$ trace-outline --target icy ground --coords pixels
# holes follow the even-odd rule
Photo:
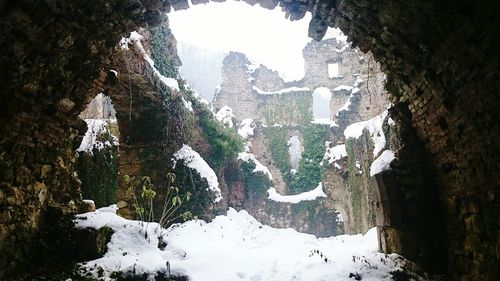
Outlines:
[[[113,272],[134,272],[140,275],[146,273],[152,281],[156,272],[168,272],[169,266],[171,274],[187,276],[193,281],[236,281],[240,280],[257,281],[303,281],[392,280],[390,272],[401,269],[407,262],[401,257],[394,254],[388,255],[377,253],[376,229],[372,229],[365,235],[346,235],[328,238],[317,238],[312,235],[299,233],[291,229],[277,229],[262,225],[246,212],[229,209],[227,215],[216,217],[210,224],[200,220],[187,222],[162,231],[153,223],[148,225],[148,239],[144,238],[145,223],[123,219],[114,213],[116,209],[110,207],[77,216],[76,226],[80,228],[90,227],[99,228],[107,224],[115,231],[108,246],[108,252],[102,258],[79,265],[97,277],[99,271],[104,274],[104,280],[110,280]],[[167,245],[163,251],[158,248],[158,234],[163,234],[163,240]],[[415,280],[425,280],[415,276]]]

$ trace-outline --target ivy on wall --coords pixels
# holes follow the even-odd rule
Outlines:
[[[324,143],[327,138],[329,128],[327,125],[317,124],[309,124],[301,128],[301,131],[303,135],[304,149],[301,159],[299,163],[299,168],[290,184],[289,188],[292,193],[298,193],[311,190],[316,187],[322,180],[322,168],[320,165],[326,150]]]
[[[264,173],[260,172],[254,173],[253,171],[257,165],[252,161],[248,162],[243,162],[241,165],[241,169],[243,173],[246,189],[245,190],[247,198],[252,195],[258,198],[263,197],[267,197],[267,190],[272,186],[272,182],[269,179]]]
[[[311,190],[313,188],[317,187],[318,183],[322,181],[322,168],[320,164],[326,149],[323,142],[328,138],[329,128],[327,125],[315,124],[309,124],[298,128],[301,132],[303,136],[303,142],[304,150],[299,164],[299,168],[296,174],[292,176],[291,171],[290,157],[288,149],[287,139],[289,127],[271,127],[263,128],[273,160],[282,174],[284,179],[288,185],[290,193],[298,193]]]
[[[118,148],[115,146],[109,146],[100,150],[94,149],[92,154],[84,152],[80,152],[76,167],[79,178],[82,182],[81,189],[82,195],[84,199],[89,199],[93,200],[97,208],[107,206],[116,203],[116,194],[118,186]],[[109,134],[104,134],[98,137],[100,141],[112,141],[112,136]]]
[[[215,197],[208,188],[208,184],[206,180],[200,177],[199,173],[184,165],[182,162],[178,162],[175,169],[173,171],[176,176],[176,179],[174,185],[180,189],[182,193],[190,192],[192,195],[191,200],[183,203],[179,209],[179,213],[183,213],[187,211],[191,212],[193,215],[203,219],[210,219],[209,215]],[[178,222],[183,222],[180,218]]]
[[[268,143],[267,144],[274,162],[282,174],[284,179],[286,183],[290,182],[292,178],[291,170],[290,157],[288,151],[287,138],[288,128],[284,127],[264,127],[263,131]]]
[[[292,93],[269,96],[264,109],[264,115],[267,124],[271,126],[275,124],[285,125],[302,124],[304,125],[310,123],[312,119],[312,96],[308,91],[303,93]]]
[[[227,128],[214,118],[212,113],[207,109],[202,109],[197,111],[197,120],[198,124],[202,129],[204,137],[208,142],[211,148],[211,153],[205,158],[213,168],[220,169],[225,165],[226,161],[236,159],[238,153],[243,150],[243,141],[234,128]]]
[[[150,28],[151,37],[151,55],[155,63],[155,67],[159,70],[161,74],[167,77],[176,78],[178,77],[178,73],[177,68],[180,64],[179,58],[177,56],[175,45],[170,45],[167,38],[172,38],[172,34],[170,28],[163,26],[156,27]]]

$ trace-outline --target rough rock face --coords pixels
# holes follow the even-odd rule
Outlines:
[[[406,255],[406,250],[422,244],[417,253],[407,256],[435,270],[446,273],[454,280],[498,280],[499,245],[498,232],[500,225],[497,215],[500,209],[499,191],[500,181],[493,176],[500,168],[495,156],[500,154],[497,93],[499,88],[498,66],[500,42],[497,35],[500,28],[497,3],[490,0],[480,3],[452,0],[408,2],[388,0],[380,1],[291,1],[279,2],[290,20],[302,18],[308,10],[313,12],[309,30],[311,37],[319,39],[324,35],[328,26],[339,26],[362,51],[370,50],[388,77],[388,90],[395,108],[394,115],[405,116],[406,125],[418,141],[412,142],[408,150],[419,151],[422,157],[419,166],[413,161],[402,163],[412,172],[422,166],[430,167],[435,183],[425,187],[419,182],[414,190],[401,189],[396,182],[393,189],[400,197],[387,196],[384,214],[400,205],[405,206],[405,215],[396,223],[384,219],[381,240]],[[88,91],[94,82],[98,88],[104,77],[99,78],[100,65],[107,60],[120,36],[146,23],[152,26],[158,24],[160,11],[187,7],[187,1],[71,1],[61,2],[5,1],[0,4],[0,13],[3,20],[0,26],[2,53],[0,57],[0,75],[4,86],[0,91],[0,102],[4,108],[0,117],[0,157],[1,213],[0,232],[1,266],[10,272],[1,272],[7,277],[27,256],[18,245],[31,244],[39,229],[51,225],[41,219],[53,205],[57,210],[66,210],[72,199],[78,199],[78,181],[73,176],[75,155],[74,150],[85,128],[77,116],[95,94]],[[417,211],[427,209],[432,215],[443,219],[444,232],[428,221]],[[416,227],[428,231],[426,236],[404,237]],[[38,190],[43,190],[47,188],[47,206],[41,202]],[[275,7],[278,2],[263,0],[260,5],[268,8]],[[433,247],[435,242],[445,246],[445,251]],[[419,190],[436,191],[428,196]],[[426,198],[437,203],[430,205]]]
[[[104,77],[99,75],[99,69],[119,40],[121,31],[136,28],[138,24],[155,23],[159,14],[157,9],[139,2],[127,3],[96,1],[91,4],[82,2],[66,3],[20,1],[14,2],[9,1],[0,3],[2,22],[0,29],[2,36],[1,44],[4,51],[0,57],[0,73],[4,86],[0,92],[0,102],[4,107],[0,116],[0,171],[0,252],[1,280],[23,264],[36,268],[37,264],[29,262],[30,258],[39,254],[29,251],[33,243],[37,243],[46,227],[52,227],[55,222],[47,219],[49,213],[61,214],[75,212],[80,199],[79,182],[75,172],[76,150],[86,126],[77,116],[92,97],[88,90],[104,81]],[[147,15],[140,13],[145,7]],[[29,266],[24,272],[31,271]]]

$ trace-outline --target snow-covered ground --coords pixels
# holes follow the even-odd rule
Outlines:
[[[154,223],[148,225],[148,239],[144,238],[145,225],[137,221],[126,220],[114,214],[115,208],[109,207],[77,216],[76,227],[81,228],[90,227],[97,228],[107,225],[113,229],[114,233],[108,246],[108,251],[102,258],[80,264],[80,267],[96,276],[101,272],[106,280],[114,280],[109,276],[114,272],[134,272],[139,275],[146,274],[151,281],[158,272],[168,272],[168,267],[172,275],[188,276],[190,281],[233,281],[238,280],[259,281],[315,281],[388,280],[392,280],[390,272],[402,268],[406,262],[403,258],[395,254],[387,255],[377,252],[377,237],[376,230],[372,229],[365,235],[345,235],[327,238],[319,238],[290,229],[276,229],[259,223],[245,211],[238,212],[230,208],[226,216],[217,216],[210,224],[200,220],[186,222],[163,231]],[[158,236],[161,232],[167,245],[163,251],[158,248]],[[363,279],[353,279],[356,275]],[[424,280],[419,277],[414,280]]]

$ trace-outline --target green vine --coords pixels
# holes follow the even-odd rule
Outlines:
[[[151,36],[151,54],[153,59],[155,63],[155,66],[161,74],[167,77],[176,78],[178,77],[178,72],[176,66],[179,64],[176,59],[178,59],[176,53],[174,49],[172,49],[176,47],[169,45],[167,39],[172,37],[171,31],[168,27],[162,26],[150,28]],[[175,57],[169,57],[168,54],[173,54],[171,53],[175,53]]]
[[[268,142],[268,146],[271,152],[271,155],[276,165],[281,172],[285,181],[287,184],[291,182],[292,176],[290,170],[291,170],[290,157],[288,151],[287,138],[288,128],[284,127],[265,127],[263,131],[266,138]]]
[[[81,189],[83,198],[86,199],[92,199],[97,207],[101,207],[108,206],[116,202],[116,194],[118,186],[118,148],[115,146],[109,146],[100,150],[94,149],[92,154],[84,152],[79,153],[79,156],[77,164],[77,172],[82,183]],[[98,136],[98,140],[102,142],[108,141],[112,143],[113,139],[111,134],[108,133]]]
[[[252,171],[256,168],[256,164],[250,161],[251,162],[246,162],[242,163],[241,168],[243,172],[246,187],[245,191],[248,198],[253,195],[256,197],[262,197],[267,195],[267,190],[272,186],[272,182],[269,179],[264,173],[260,172],[255,173]]]
[[[264,116],[268,125],[271,126],[275,124],[286,125],[300,124],[304,125],[309,123],[312,119],[312,96],[308,93],[290,93],[285,95],[274,95],[270,97],[264,110]]]
[[[326,150],[324,143],[327,138],[328,128],[326,125],[314,124],[310,124],[302,128],[304,143],[304,152],[302,153],[302,157],[299,163],[299,168],[289,186],[290,191],[294,193],[304,192],[316,187],[322,180],[322,168],[320,165]]]
[[[219,121],[215,120],[212,113],[208,110],[200,110],[197,112],[198,124],[202,129],[203,135],[210,145],[211,151],[206,159],[210,166],[219,169],[223,167],[227,160],[232,160],[236,158],[238,153],[243,150],[243,141],[234,128],[225,128]]]

